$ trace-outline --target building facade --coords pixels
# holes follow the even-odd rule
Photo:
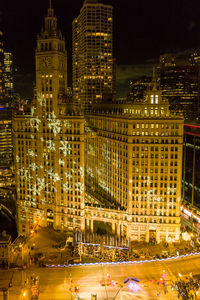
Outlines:
[[[73,75],[73,91],[74,101],[85,108],[86,107],[99,102],[104,98],[112,98],[114,81],[113,72],[113,11],[112,6],[103,4],[96,0],[85,0],[78,17],[74,19],[72,26],[72,51],[73,59],[72,57]]]
[[[180,227],[180,214],[183,134],[183,117],[170,112],[167,100],[163,99],[154,77],[152,84],[147,91],[145,98],[135,102],[118,103],[105,96],[103,87],[112,86],[112,75],[107,75],[113,67],[111,46],[112,42],[112,7],[103,5],[94,0],[86,0],[79,16],[73,23],[73,42],[77,49],[77,54],[73,54],[73,76],[77,75],[74,87],[74,101],[87,109],[83,115],[79,109],[70,102],[67,96],[67,71],[65,43],[62,35],[57,28],[57,20],[51,7],[48,10],[44,29],[37,38],[36,59],[36,92],[29,111],[24,110],[14,116],[14,140],[18,217],[18,232],[27,235],[36,225],[52,226],[56,229],[64,230],[73,229],[93,231],[95,221],[110,223],[113,233],[131,240],[179,241]],[[90,46],[79,44],[87,41],[87,35],[92,43],[90,55]],[[107,50],[99,54],[95,54],[101,49],[101,41]],[[94,25],[97,20],[105,22],[104,27]],[[78,34],[84,29],[88,34],[83,38]],[[106,79],[99,80],[104,74]],[[85,68],[87,73],[81,73]]]
[[[12,53],[8,52],[4,52],[4,84],[6,101],[7,101],[9,107],[12,106],[13,106],[14,86],[13,81],[13,57]]]
[[[199,168],[200,160],[200,125],[198,122],[194,123],[191,122],[184,125],[184,135],[183,168],[183,189],[182,193],[183,197],[183,203],[190,206],[193,211],[196,208],[198,211],[200,208],[200,172]]]
[[[174,56],[166,55],[160,56],[160,64],[158,70],[158,75],[162,92],[163,97],[167,98],[170,105],[170,109],[174,111],[182,111],[185,119],[191,120],[199,118],[199,67],[196,65],[176,65],[175,62]]]
[[[170,113],[168,102],[161,98],[161,93],[154,82],[153,88],[148,91],[144,101],[136,104],[129,104],[103,103],[92,110],[86,117],[88,135],[86,135],[85,153],[85,194],[86,208],[93,207],[90,212],[85,211],[89,219],[99,218],[100,207],[104,208],[103,216],[111,219],[113,231],[126,236],[132,240],[149,241],[154,239],[158,242],[163,241],[174,241],[179,240],[180,226],[181,185],[182,167],[183,123],[183,117]],[[90,135],[90,129],[94,134]]]
[[[151,82],[152,78],[148,76],[143,76],[134,80],[130,80],[129,84],[129,88],[128,97],[127,95],[128,100],[132,101],[133,102],[141,102],[141,101],[145,96],[147,90]]]
[[[16,193],[15,192],[15,178],[14,173],[13,154],[13,150],[12,127],[12,110],[7,107],[0,107],[0,202],[13,211]]]
[[[36,94],[31,104],[30,112],[19,112],[14,119],[14,141],[17,196],[18,220],[18,233],[25,234],[29,232],[36,225],[49,226],[62,230],[71,226],[72,228],[77,227],[81,229],[82,213],[84,205],[84,119],[80,112],[74,109],[68,100],[67,93],[67,54],[65,48],[65,41],[61,33],[57,27],[57,19],[54,15],[54,10],[50,7],[46,16],[44,30],[38,35],[36,53]]]
[[[0,31],[0,106],[2,105],[4,94],[4,59],[3,42],[3,33],[4,32]]]

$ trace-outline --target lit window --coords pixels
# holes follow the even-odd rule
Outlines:
[[[158,104],[158,95],[154,96],[156,97],[155,102],[155,104]]]

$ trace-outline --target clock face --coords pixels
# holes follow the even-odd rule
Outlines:
[[[44,57],[43,59],[42,57],[41,63],[42,67],[47,68],[45,67],[50,67],[52,64],[52,59],[49,57]]]

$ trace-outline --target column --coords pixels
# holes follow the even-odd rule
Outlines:
[[[84,220],[86,221],[86,228],[85,228],[87,232],[89,229],[89,220],[88,219]]]
[[[138,240],[140,243],[140,226],[138,226]]]
[[[149,242],[149,227],[147,225],[146,232],[146,242]]]
[[[111,224],[112,224],[112,234],[115,234],[115,222],[113,220]]]
[[[194,136],[194,141],[193,156],[193,166],[192,181],[192,210],[193,212],[194,200],[194,192],[195,176],[195,168],[196,152],[196,139]]]
[[[90,226],[91,224],[90,229],[91,233],[93,233],[93,219],[90,220]]]
[[[120,237],[120,224],[118,224],[120,223],[116,224],[116,229],[117,237]]]
[[[169,231],[167,226],[166,231],[166,242],[168,242],[168,231]]]
[[[83,218],[81,218],[81,231],[84,231],[85,229],[85,219]]]
[[[157,227],[156,234],[156,239],[157,243],[160,243],[160,227]]]

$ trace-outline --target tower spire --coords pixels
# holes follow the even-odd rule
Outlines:
[[[152,90],[157,90],[157,83],[155,71],[155,66],[153,66],[153,70],[152,83]]]
[[[52,9],[52,0],[49,0],[49,8]]]

